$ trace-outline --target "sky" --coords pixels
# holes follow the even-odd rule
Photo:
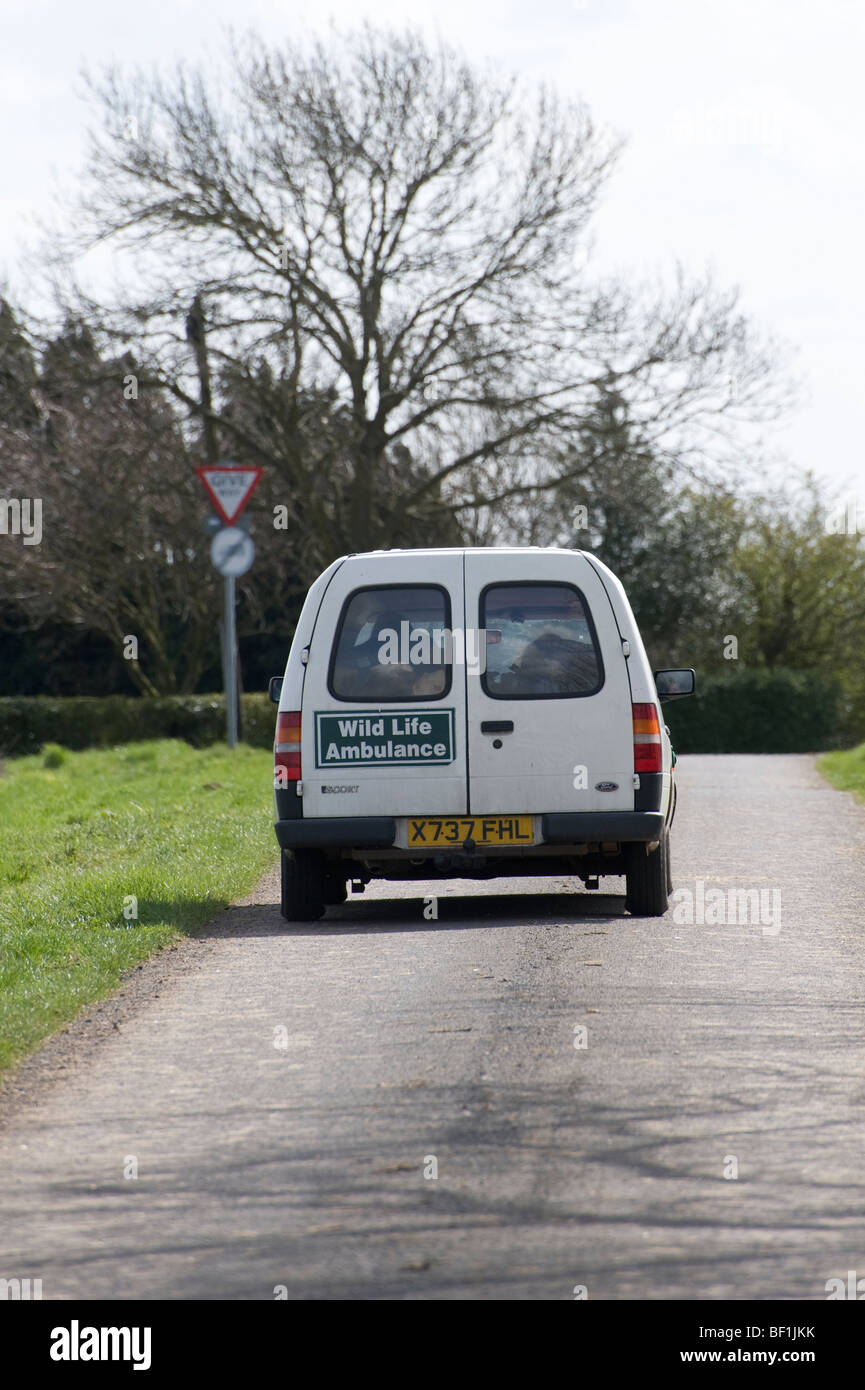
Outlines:
[[[111,0],[0,0],[0,276],[14,299],[25,298],[27,250],[39,242],[33,219],[50,215],[59,191],[74,189],[93,113],[81,97],[80,67],[172,65],[179,57],[196,63],[219,51],[226,28],[251,29],[281,43],[367,18],[374,23],[415,26],[462,49],[471,59],[555,85],[563,94],[586,100],[596,121],[625,137],[625,149],[595,219],[593,266],[640,279],[681,264],[695,276],[709,267],[720,285],[739,285],[744,308],[764,331],[788,343],[800,387],[799,404],[769,438],[778,477],[810,468],[844,501],[865,497],[865,341],[861,330],[865,308],[865,4],[860,0],[662,0],[497,0],[332,0],[315,5],[288,0],[149,0],[122,6]]]

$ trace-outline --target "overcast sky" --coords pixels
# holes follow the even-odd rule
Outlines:
[[[3,0],[0,4],[0,201],[0,273],[14,298],[22,296],[21,252],[36,239],[28,227],[32,214],[48,213],[58,181],[73,187],[90,112],[80,97],[80,65],[169,63],[181,56],[193,60],[217,50],[225,27],[254,28],[275,41],[367,17],[374,21],[416,25],[464,49],[469,56],[553,82],[565,93],[587,99],[595,119],[627,137],[626,149],[595,224],[598,267],[638,274],[671,267],[676,258],[695,273],[712,266],[720,283],[740,285],[746,308],[762,327],[795,346],[804,402],[772,442],[793,468],[810,467],[849,496],[864,496],[865,358],[862,327],[865,308],[865,4],[860,0],[656,0],[422,0],[332,0],[322,6],[289,0],[149,0],[124,4],[110,0]]]

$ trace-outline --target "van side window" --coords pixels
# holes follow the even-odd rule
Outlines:
[[[486,632],[486,669],[482,678],[484,691],[495,699],[570,697],[596,693],[603,685],[603,667],[591,617],[581,592],[568,583],[491,584],[481,595],[481,626]]]
[[[358,589],[346,600],[338,627],[331,660],[329,687],[332,695],[341,700],[383,702],[438,699],[450,690],[451,668],[449,661],[450,605],[446,591],[438,586],[408,585]]]

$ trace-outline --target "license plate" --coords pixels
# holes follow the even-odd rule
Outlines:
[[[439,817],[409,818],[407,834],[408,849],[443,846],[463,847],[468,839],[478,846],[503,845],[530,845],[534,843],[532,815],[527,816]]]

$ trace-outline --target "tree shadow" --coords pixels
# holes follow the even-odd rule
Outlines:
[[[133,1211],[128,1184],[95,1170],[52,1185],[61,1220],[73,1220],[95,1236],[51,1257],[57,1273],[89,1286],[104,1266],[139,1265],[134,1297],[272,1299],[274,1285],[285,1285],[289,1299],[518,1298],[571,1299],[574,1283],[588,1284],[593,1298],[823,1298],[825,1277],[842,1264],[861,1226],[864,1182],[846,1171],[817,1186],[792,1162],[779,1185],[777,1170],[760,1171],[731,1188],[707,1157],[706,1127],[717,1125],[719,1139],[732,1112],[710,1096],[646,1095],[639,1101],[591,1096],[579,1079],[443,1083],[346,1093],[336,1071],[326,1093],[250,1095],[233,1117],[244,1142],[227,1137],[194,1155],[164,1157]],[[794,1136],[796,1154],[806,1154],[823,1133],[824,1120],[804,1116]],[[765,1133],[765,1118],[755,1112],[753,1128],[739,1129],[739,1140],[755,1145]],[[197,1121],[223,1132],[226,1112],[197,1110]],[[441,1162],[434,1182],[425,1179],[426,1154]]]

